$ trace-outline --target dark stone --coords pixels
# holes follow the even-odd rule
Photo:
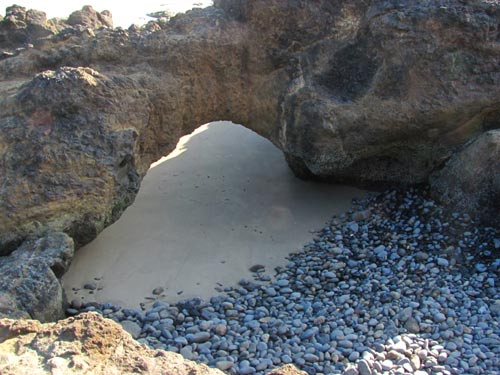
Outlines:
[[[0,303],[0,317],[11,317],[36,319],[42,321],[53,321],[64,317],[64,301],[63,290],[59,279],[68,269],[74,253],[73,241],[64,233],[52,233],[36,240],[27,240],[9,256],[0,257]]]

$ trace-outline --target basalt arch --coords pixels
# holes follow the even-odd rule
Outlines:
[[[31,40],[32,46],[10,53],[0,63],[1,94],[0,173],[0,254],[7,255],[28,238],[37,238],[54,231],[68,233],[80,247],[117,219],[134,198],[150,164],[173,149],[179,138],[204,123],[223,119],[242,124],[270,140],[283,151],[296,175],[333,181],[389,186],[424,183],[465,145],[487,131],[497,130],[500,98],[499,10],[498,5],[477,0],[466,5],[454,0],[446,8],[433,4],[350,1],[250,1],[218,0],[213,7],[176,16],[168,22],[152,24],[142,29],[116,30],[75,27]],[[491,200],[495,193],[483,195]],[[480,204],[469,197],[465,201]]]

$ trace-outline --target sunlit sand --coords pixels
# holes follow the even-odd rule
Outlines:
[[[172,301],[197,296],[207,299],[217,294],[216,288],[236,285],[241,278],[252,278],[249,268],[257,264],[265,266],[267,274],[272,276],[274,267],[286,264],[285,256],[298,250],[313,237],[310,230],[319,229],[334,214],[348,210],[352,197],[361,196],[364,192],[350,187],[304,182],[294,177],[285,162],[282,153],[267,140],[240,126],[225,122],[206,125],[181,140],[173,153],[154,164],[142,184],[141,190],[135,202],[115,224],[105,230],[95,241],[78,251],[70,270],[63,279],[69,300],[82,297],[86,301],[111,302],[118,305],[135,308],[156,298]],[[83,284],[94,281],[98,289],[93,291],[82,289]],[[152,290],[158,287],[165,289],[159,296],[152,296]]]

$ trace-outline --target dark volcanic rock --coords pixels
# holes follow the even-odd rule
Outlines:
[[[44,42],[47,38],[69,28],[82,28],[97,29],[103,27],[113,27],[112,14],[108,11],[98,12],[89,6],[85,6],[81,10],[73,12],[67,20],[57,19],[52,19],[48,20],[45,13],[39,10],[27,9],[21,6],[15,5],[6,8],[6,17],[0,17],[0,49],[14,50],[20,48],[24,49],[29,45],[34,44],[38,46]]]
[[[465,147],[448,161],[444,168],[431,177],[431,184],[434,194],[444,202],[458,210],[465,210],[480,214],[489,225],[500,226],[500,130],[494,130],[485,133]]]
[[[34,240],[25,241],[22,245],[9,256],[0,257],[0,317],[32,318],[42,321],[53,321],[64,317],[63,290],[59,279],[68,269],[74,254],[73,240],[64,233],[51,233],[44,237]]]
[[[71,14],[66,22],[72,26],[80,25],[94,29],[102,27],[106,27],[113,28],[112,14],[108,11],[98,12],[94,10],[91,6],[84,6],[82,10],[76,11]]]
[[[58,30],[56,23],[52,21],[48,21],[44,12],[36,10],[29,10],[20,6],[14,5],[7,8],[5,18],[0,19],[0,48],[5,48],[9,49],[24,46],[28,43],[32,43],[38,39],[46,37],[55,34]]]

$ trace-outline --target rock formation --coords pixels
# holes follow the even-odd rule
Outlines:
[[[58,280],[68,269],[73,258],[74,250],[73,240],[64,233],[51,233],[36,240],[27,240],[9,256],[0,258],[0,317],[5,316],[28,319],[33,318],[42,321],[51,321],[63,318],[63,288]]]
[[[46,236],[47,232],[63,232],[74,238],[77,248],[93,239],[103,228],[115,221],[133,200],[150,163],[173,150],[179,138],[200,125],[217,119],[240,123],[272,141],[284,153],[293,171],[300,177],[368,185],[389,186],[427,183],[430,175],[437,176],[434,187],[455,183],[438,174],[441,169],[453,171],[458,153],[482,148],[479,164],[488,159],[487,171],[498,171],[498,151],[489,146],[461,151],[465,144],[500,126],[500,4],[481,0],[434,2],[396,1],[215,0],[215,6],[175,16],[167,22],[153,22],[141,28],[110,30],[110,15],[86,8],[66,21],[47,21],[44,14],[14,6],[0,23],[0,47],[3,51],[0,67],[0,255],[8,255],[26,239]],[[456,187],[453,202],[466,202],[481,182],[465,176],[467,182]],[[486,184],[491,191],[481,195],[479,205],[497,205],[498,183]]]
[[[137,342],[117,324],[95,313],[87,313],[57,323],[43,324],[37,321],[28,320],[22,321],[5,319],[0,321],[0,373],[6,375],[57,374],[93,374],[97,375],[122,374],[204,375],[222,375],[223,372],[184,359],[181,355],[160,350],[151,350]],[[289,365],[273,371],[268,375],[307,375]]]
[[[67,20],[54,19],[48,20],[45,13],[41,11],[32,9],[28,10],[24,7],[16,5],[6,8],[6,16],[1,20],[0,27],[0,48],[6,48],[12,50],[20,49],[22,50],[31,45],[40,43],[46,38],[54,35],[71,26],[78,28],[89,28],[96,29],[102,27],[113,27],[112,18],[110,12],[106,11],[99,13],[89,6],[84,7],[82,10],[73,12]],[[9,51],[4,51],[4,57],[8,57]]]
[[[483,134],[465,145],[464,149],[454,155],[443,168],[431,176],[431,185],[433,190],[441,199],[445,203],[461,211],[471,210],[475,212],[481,211],[483,217],[491,223],[498,219],[500,208],[500,130],[493,130]]]

